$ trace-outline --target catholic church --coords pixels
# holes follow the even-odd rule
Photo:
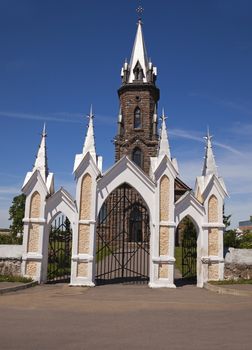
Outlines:
[[[143,35],[143,25],[139,19],[130,61],[124,63],[121,72],[121,84],[118,90],[120,108],[117,123],[117,134],[114,139],[115,153],[115,164],[106,171],[102,171],[102,158],[96,154],[94,127],[94,116],[91,108],[89,116],[89,124],[81,153],[76,155],[73,169],[76,186],[75,196],[70,195],[64,188],[54,191],[54,174],[48,172],[45,127],[43,130],[41,143],[32,171],[27,173],[21,190],[26,196],[23,243],[22,272],[23,276],[30,277],[40,283],[67,281],[72,286],[95,286],[108,283],[147,283],[152,288],[168,287],[175,288],[177,279],[194,280],[198,287],[202,287],[209,280],[222,280],[224,271],[223,246],[223,235],[224,227],[222,217],[223,204],[227,191],[223,180],[218,174],[209,133],[206,137],[205,155],[202,173],[196,179],[194,191],[180,179],[177,160],[172,157],[164,110],[159,127],[158,106],[160,92],[157,85],[157,69],[148,57]]]

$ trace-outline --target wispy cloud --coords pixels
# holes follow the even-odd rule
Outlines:
[[[202,136],[198,136],[198,133],[194,132],[196,131],[191,131],[179,129],[170,129],[169,132],[169,134],[175,136],[173,137],[183,138],[196,141],[198,142],[205,143],[204,139]],[[214,141],[213,140],[213,145],[215,145],[219,147],[229,151],[234,154],[242,156],[242,154],[240,151],[229,145]]]
[[[0,194],[13,194],[20,193],[20,187],[16,186],[18,187],[12,186],[0,186]]]
[[[7,228],[9,227],[11,222],[8,220],[9,216],[8,211],[7,209],[0,209],[0,227],[3,228]]]
[[[24,113],[5,111],[0,111],[0,117],[2,118],[21,119],[25,120],[44,121],[48,121],[53,122],[82,124],[85,123],[85,114],[79,113],[62,112],[52,113],[33,113]],[[113,117],[97,114],[95,117],[99,123],[106,124],[114,124],[115,122],[115,118]]]
[[[206,94],[196,92],[192,92],[188,94],[190,95],[188,96],[196,97],[207,100],[215,104],[234,109],[249,115],[252,115],[252,106],[247,104],[248,103],[242,103],[244,104],[234,101],[233,101],[226,99],[217,98],[217,97]]]
[[[235,134],[243,136],[249,136],[249,137],[251,141],[252,129],[252,123],[243,123],[237,122],[233,125],[231,126],[230,131]]]
[[[218,154],[216,161],[218,168],[219,175],[223,177],[229,193],[230,197],[226,199],[226,203],[225,210],[227,214],[232,214],[232,226],[237,227],[239,221],[243,220],[249,217],[252,213],[252,153],[249,152],[245,153],[243,158],[233,153],[225,154]],[[199,159],[192,154],[188,158],[179,161],[180,175],[181,179],[194,189],[196,176],[201,174],[203,163],[203,159]]]
[[[62,113],[55,113],[50,115],[46,114],[32,114],[24,113],[8,112],[0,111],[0,117],[5,118],[25,119],[29,120],[46,121],[56,122],[73,123],[82,123],[80,114]],[[78,121],[76,118],[77,116],[79,119]]]

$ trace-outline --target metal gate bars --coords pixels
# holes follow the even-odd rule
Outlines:
[[[128,185],[124,184],[112,192],[103,205],[99,214],[96,230],[96,283],[99,284],[128,282],[143,283],[149,280],[149,253],[150,239],[149,216],[146,205],[138,192]]]
[[[196,279],[197,275],[196,265],[197,257],[197,234],[195,229],[192,223],[190,222],[189,221],[188,225],[184,231],[183,235],[182,246],[182,277],[188,279]]]
[[[71,262],[72,240],[72,232],[69,220],[62,215],[55,220],[50,232],[49,238],[48,255],[48,268],[47,281],[48,283],[65,282],[69,282],[70,278],[71,270]]]

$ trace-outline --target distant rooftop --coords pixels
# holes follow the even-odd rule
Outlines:
[[[250,216],[250,220],[244,221],[240,221],[239,223],[239,227],[248,226],[252,226],[252,216]]]

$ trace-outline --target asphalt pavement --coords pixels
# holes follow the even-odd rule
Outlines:
[[[144,285],[109,285],[92,288],[70,287],[64,283],[54,285],[42,285],[0,296],[0,350],[13,349],[17,350],[28,349],[69,349],[73,350],[78,349],[174,349],[228,349],[251,350],[252,338],[252,297],[222,295],[190,285],[174,289],[151,289]]]

